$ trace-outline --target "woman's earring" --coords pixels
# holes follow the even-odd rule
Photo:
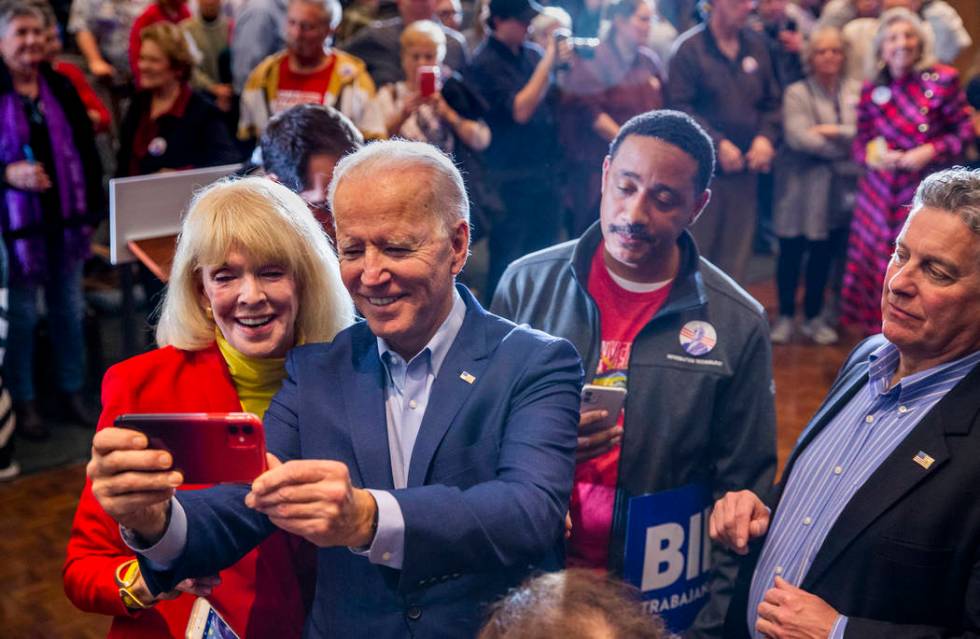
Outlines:
[[[208,319],[208,320],[213,321],[214,318],[212,309],[210,306],[206,306],[204,309],[205,314]]]

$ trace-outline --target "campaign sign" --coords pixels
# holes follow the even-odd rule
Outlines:
[[[711,542],[708,536],[708,518],[711,506],[711,493],[705,485],[692,484],[677,489],[635,497],[629,500],[624,567],[624,577],[641,590],[645,608],[650,612],[659,614],[672,633],[680,633],[690,627],[697,614],[707,601],[711,562]]]

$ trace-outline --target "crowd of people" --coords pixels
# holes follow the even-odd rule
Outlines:
[[[977,133],[953,60],[971,39],[945,0],[733,0],[655,5],[649,0],[567,1],[543,8],[532,0],[354,2],[345,8],[336,0],[75,0],[66,15],[42,0],[0,0],[0,224],[6,347],[0,391],[0,480],[17,476],[11,435],[46,438],[33,384],[38,295],[43,291],[61,407],[69,419],[97,429],[63,573],[66,594],[79,609],[112,616],[112,637],[181,637],[196,597],[206,598],[239,636],[600,637],[864,637],[969,636],[979,632],[976,491],[980,445],[980,171],[959,168]],[[155,329],[157,348],[115,365],[105,374],[98,425],[83,404],[82,275],[94,232],[105,216],[104,178],[239,163],[250,176],[219,181],[197,194],[185,215]],[[125,413],[242,412],[263,416],[269,469],[250,484],[186,485],[172,458],[137,431],[111,427]],[[772,347],[800,333],[819,345],[838,341],[838,320],[862,336],[776,483]],[[777,241],[778,313],[772,322],[745,289],[753,244]],[[465,279],[471,244],[485,236],[490,255],[487,281]],[[615,409],[582,409],[582,395],[622,390]],[[804,278],[803,321],[795,319],[800,274]],[[81,68],[65,58],[64,48],[78,49]]]

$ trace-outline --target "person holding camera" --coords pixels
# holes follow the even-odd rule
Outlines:
[[[484,155],[487,180],[498,201],[496,217],[489,234],[490,265],[487,291],[492,290],[506,266],[515,259],[557,241],[560,222],[560,209],[557,176],[559,163],[556,117],[558,95],[554,80],[556,70],[571,59],[572,52],[568,41],[553,37],[544,50],[528,41],[528,29],[532,20],[543,8],[533,0],[491,0],[489,4],[490,35],[477,51],[465,77],[488,104],[486,121],[494,135]]]

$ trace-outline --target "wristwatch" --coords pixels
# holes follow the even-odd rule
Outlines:
[[[116,585],[119,587],[119,595],[125,606],[130,609],[135,610],[141,610],[149,608],[153,606],[153,602],[149,603],[142,602],[134,593],[132,589],[140,575],[139,565],[137,559],[131,559],[117,566],[114,577]]]

